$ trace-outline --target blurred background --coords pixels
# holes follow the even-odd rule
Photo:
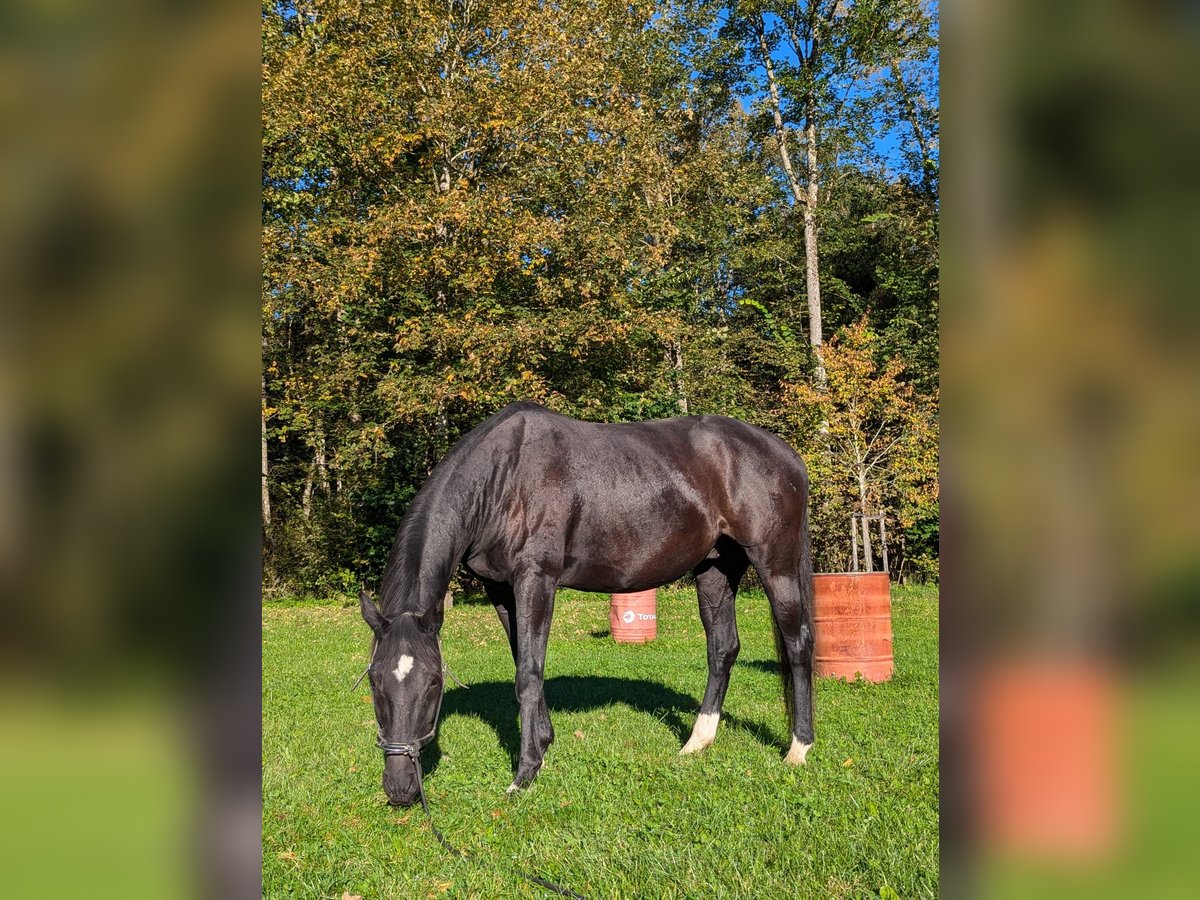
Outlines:
[[[257,11],[242,4],[17,2],[0,12],[0,303],[0,568],[4,576],[3,659],[0,688],[0,862],[6,896],[157,897],[258,894],[259,826],[258,524],[254,489],[258,360],[259,184],[259,28]]]
[[[1200,230],[1194,211],[1200,186],[1194,164],[1200,144],[1200,119],[1193,99],[1200,72],[1200,23],[1194,3],[985,3],[976,1],[945,10],[943,96],[946,122],[943,313],[942,575],[943,888],[948,897],[1180,896],[1194,880],[1197,862],[1186,846],[1200,781],[1187,759],[1197,740],[1200,508],[1196,450],[1200,436],[1199,304],[1190,269]]]
[[[126,2],[102,7],[66,2],[7,4],[0,33],[0,298],[0,568],[4,575],[3,673],[0,677],[0,867],[11,895],[166,896],[259,894],[259,687],[261,288],[261,16],[227,1],[202,7]],[[1200,350],[1190,265],[1198,240],[1200,120],[1194,100],[1200,65],[1200,18],[1191,4],[972,2],[956,4],[943,15],[944,191],[942,529],[945,896],[1179,896],[1195,881],[1189,824],[1197,800],[1200,538]]]

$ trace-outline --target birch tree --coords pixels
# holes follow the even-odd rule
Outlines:
[[[809,342],[814,358],[814,378],[819,386],[826,383],[820,242],[823,207],[828,203],[840,170],[871,155],[875,137],[886,123],[880,120],[890,92],[903,88],[908,103],[902,107],[918,125],[918,141],[927,139],[915,110],[916,100],[902,74],[911,60],[927,57],[932,41],[933,18],[920,0],[829,0],[752,0],[730,4],[722,35],[730,44],[746,90],[769,121],[782,181],[802,221]]]

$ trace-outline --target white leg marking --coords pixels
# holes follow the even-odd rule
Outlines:
[[[509,785],[505,792],[507,794],[511,794],[519,790],[519,789],[515,782]]]
[[[693,729],[691,736],[679,753],[684,754],[690,754],[699,752],[711,744],[715,737],[719,720],[719,714],[712,713],[699,715]]]
[[[800,765],[805,764],[807,754],[813,745],[803,743],[794,737],[788,753],[785,758],[785,762],[792,765]]]
[[[414,661],[412,657],[407,655],[402,655],[396,668],[394,674],[398,682],[402,682],[413,667]]]

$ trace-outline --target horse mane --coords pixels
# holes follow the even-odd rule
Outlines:
[[[416,610],[412,604],[416,602],[423,570],[427,572],[431,521],[435,513],[446,516],[458,513],[448,501],[457,485],[454,476],[459,461],[470,456],[473,451],[499,423],[519,413],[542,409],[535,404],[524,402],[510,405],[461,437],[451,448],[449,452],[434,468],[411,502],[403,517],[381,581],[379,596],[380,611],[387,617]],[[459,560],[440,560],[448,565],[444,574],[447,584]],[[446,587],[442,584],[435,602],[440,602]]]
[[[431,485],[427,481],[412,502],[404,515],[394,544],[382,577],[379,596],[380,611],[386,618],[404,611],[401,607],[406,594],[414,592],[419,581],[427,527],[429,523],[432,503],[430,497],[433,492],[427,489]]]

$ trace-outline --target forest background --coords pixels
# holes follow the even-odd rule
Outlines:
[[[263,3],[262,511],[265,595],[341,592],[379,576],[401,515],[432,468],[459,436],[511,401],[529,398],[577,418],[615,422],[712,413],[738,417],[779,434],[803,455],[811,471],[815,568],[824,572],[851,568],[853,515],[884,516],[893,578],[924,581],[938,576],[938,10],[925,0],[777,2],[642,2],[503,0],[363,0],[356,2]],[[877,524],[870,536],[879,566]]]

